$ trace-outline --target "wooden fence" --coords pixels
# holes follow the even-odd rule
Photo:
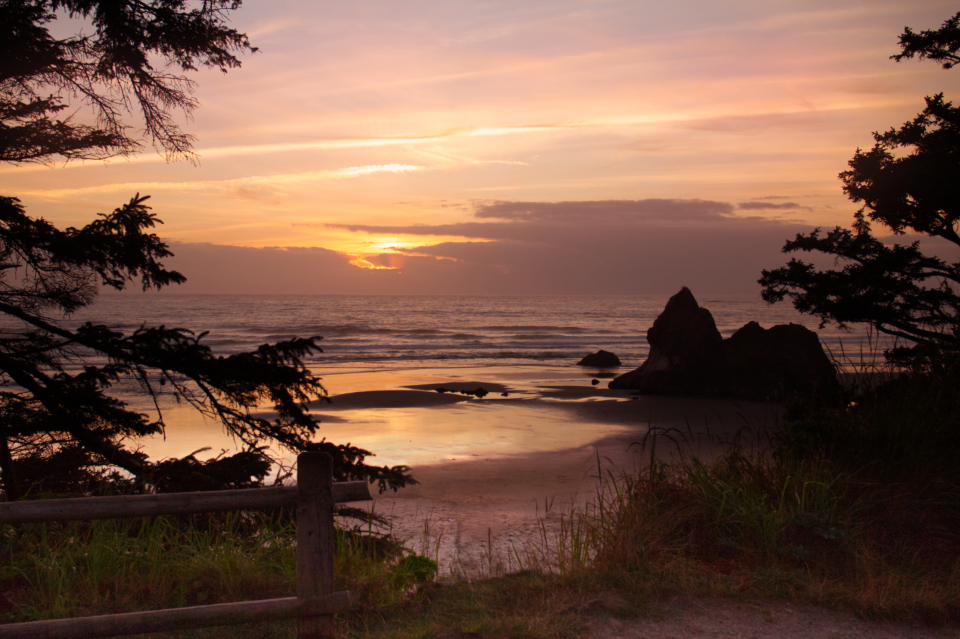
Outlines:
[[[299,618],[299,639],[332,639],[334,635],[334,614],[350,605],[350,592],[334,592],[334,543],[333,504],[372,499],[366,482],[332,483],[332,458],[326,453],[309,452],[298,455],[297,486],[224,491],[29,501],[0,504],[0,524],[156,516],[232,510],[251,510],[295,505],[297,517],[296,578],[297,597],[293,597],[101,616],[39,621],[0,625],[0,638],[9,639],[83,639],[179,630],[295,618]]]

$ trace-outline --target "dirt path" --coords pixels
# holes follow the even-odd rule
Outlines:
[[[834,612],[826,609],[777,601],[766,603],[739,602],[718,598],[674,598],[658,606],[652,618],[624,619],[611,616],[607,610],[616,609],[616,602],[600,597],[588,606],[598,613],[588,621],[589,639],[677,639],[700,638],[740,639],[957,639],[960,635],[959,627],[935,628],[895,622],[881,622],[862,620],[852,613]]]

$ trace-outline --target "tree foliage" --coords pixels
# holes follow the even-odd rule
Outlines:
[[[799,311],[820,317],[822,323],[835,322],[842,327],[852,323],[868,323],[880,333],[902,339],[901,346],[888,353],[888,357],[910,357],[920,352],[960,351],[960,297],[956,294],[960,279],[960,265],[922,252],[919,242],[889,246],[872,235],[873,223],[888,228],[894,235],[917,234],[940,239],[960,248],[960,111],[940,94],[926,98],[926,108],[911,121],[883,133],[874,133],[875,144],[871,150],[857,150],[847,169],[839,175],[849,199],[862,205],[855,217],[852,231],[839,227],[824,234],[819,229],[786,242],[783,252],[815,252],[833,256],[840,269],[822,271],[794,257],[782,268],[762,272],[763,299],[772,303],[789,297]],[[940,62],[949,70],[958,59],[956,53],[960,45],[960,12],[935,31],[912,32],[908,27],[900,38],[902,53],[892,57],[898,61],[915,55]]]
[[[182,74],[205,66],[225,71],[241,66],[236,54],[254,50],[245,35],[226,26],[227,13],[240,7],[239,0],[206,0],[201,3],[172,0],[3,0],[0,4],[0,23],[3,35],[0,39],[0,160],[8,162],[44,162],[59,156],[71,159],[98,159],[140,150],[143,142],[131,135],[123,117],[138,110],[147,136],[172,159],[192,158],[192,137],[181,130],[173,115],[178,110],[187,117],[199,105],[192,95],[194,83]],[[48,27],[58,14],[88,21],[93,33],[58,39],[52,36]],[[76,99],[93,110],[94,123],[77,123],[71,118],[57,119],[67,107],[70,99]]]
[[[960,61],[960,56],[957,55],[960,50],[960,13],[945,21],[941,28],[935,31],[925,30],[918,34],[906,27],[904,32],[900,37],[901,53],[890,57],[898,62],[904,59],[909,59],[916,55],[921,59],[930,59],[941,63],[944,69],[949,69]]]
[[[336,478],[378,480],[381,489],[401,487],[409,480],[406,466],[376,468],[364,463],[370,451],[314,440],[319,425],[308,412],[308,402],[327,398],[321,382],[303,362],[306,357],[319,351],[319,337],[299,338],[259,347],[256,351],[218,357],[203,341],[204,336],[183,328],[142,326],[130,335],[93,322],[68,328],[70,315],[92,303],[102,287],[119,291],[136,282],[146,291],[184,282],[184,275],[164,268],[162,260],[172,255],[153,231],[159,221],[139,194],[124,205],[81,228],[60,229],[45,220],[30,217],[17,197],[0,196],[0,469],[7,499],[17,499],[23,488],[39,482],[54,490],[100,482],[163,490],[239,487],[261,484],[272,466],[265,447],[273,442],[291,451],[320,450],[333,454]],[[233,53],[252,50],[245,35],[225,27],[226,11],[239,8],[239,1],[215,0],[193,3],[173,0],[0,0],[0,160],[12,163],[109,157],[139,149],[141,140],[130,136],[121,116],[136,104],[145,120],[145,134],[173,157],[190,156],[191,137],[179,131],[170,111],[195,109],[190,81],[165,69],[190,71],[204,65],[226,70],[240,65]],[[154,463],[136,448],[136,438],[164,433],[163,397],[187,404],[218,421],[242,446],[241,453],[199,462],[194,455]],[[49,35],[48,23],[63,14],[90,21],[94,34],[58,40]],[[120,383],[132,384],[154,401],[155,417],[134,410],[111,393]],[[54,119],[71,97],[78,97],[94,110],[95,126]],[[269,404],[277,417],[268,420],[256,412]]]

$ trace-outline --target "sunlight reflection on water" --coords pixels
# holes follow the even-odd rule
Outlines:
[[[448,380],[481,379],[509,384],[512,397],[480,400],[470,399],[443,406],[413,406],[393,408],[363,408],[331,410],[330,406],[321,405],[313,414],[321,421],[316,441],[322,438],[340,444],[348,443],[375,453],[367,462],[379,465],[416,465],[469,457],[491,457],[553,451],[584,446],[604,437],[624,431],[628,426],[574,419],[563,407],[565,402],[554,399],[531,402],[530,398],[537,395],[537,383],[567,383],[587,386],[590,374],[580,369],[561,371],[547,367],[495,367],[491,369],[462,369],[411,371],[388,371],[332,375],[326,378],[328,388],[346,392],[368,392]],[[206,446],[211,449],[197,457],[205,459],[237,448],[237,444],[218,424],[185,405],[165,410],[166,437],[144,438],[142,447],[152,459],[187,455]],[[287,464],[295,456],[288,451],[272,450]],[[571,398],[570,402],[582,403],[582,398]]]

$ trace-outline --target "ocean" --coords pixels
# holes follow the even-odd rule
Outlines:
[[[65,320],[66,324],[96,321],[128,333],[145,324],[185,328],[208,333],[202,340],[217,354],[226,355],[297,336],[320,336],[323,352],[307,362],[319,375],[323,370],[464,367],[536,364],[542,366],[568,366],[589,353],[602,349],[616,353],[626,366],[638,366],[648,355],[646,332],[666,304],[669,296],[351,296],[104,294],[89,307]],[[841,331],[835,325],[820,329],[816,318],[799,314],[788,303],[769,305],[757,297],[704,296],[697,301],[710,310],[724,338],[752,319],[764,326],[795,322],[818,332],[827,351],[834,354],[857,352],[866,338],[865,330]]]

